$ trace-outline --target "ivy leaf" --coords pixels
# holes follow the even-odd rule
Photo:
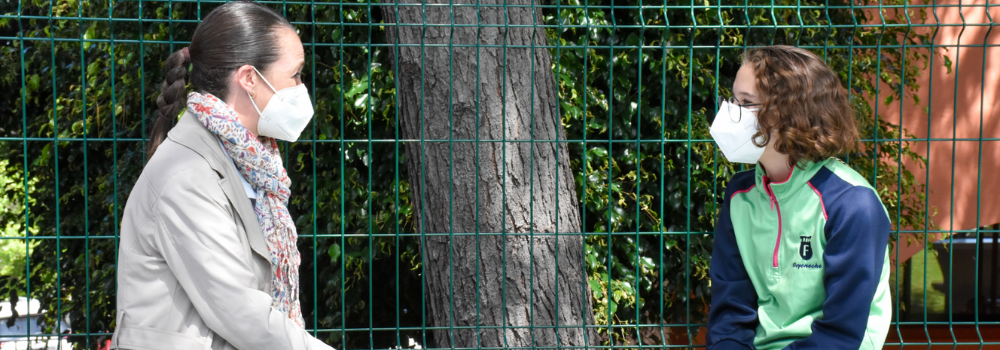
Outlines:
[[[595,299],[603,299],[604,295],[604,291],[603,287],[600,282],[600,281],[594,279],[590,279],[589,282],[591,290],[594,294]]]
[[[333,243],[328,250],[328,253],[332,261],[335,263],[338,261],[341,255],[341,248],[339,244]]]
[[[93,40],[96,36],[96,31],[95,33],[96,28],[96,24],[93,24],[88,27],[83,36],[83,41]]]
[[[37,90],[39,86],[39,77],[36,73],[35,75],[31,75],[27,80],[27,84],[28,90],[29,93]]]
[[[352,97],[364,90],[367,89],[368,80],[367,76],[352,85],[351,89],[345,94],[345,97],[348,98]]]

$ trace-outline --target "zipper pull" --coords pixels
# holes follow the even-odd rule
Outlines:
[[[765,175],[764,177],[763,175],[763,183],[766,195],[767,194],[768,195],[771,209],[773,211],[775,208],[776,199],[771,189],[770,184],[771,182],[769,178]]]
[[[771,205],[771,210],[775,210],[776,201],[777,203],[776,197],[770,187],[770,183],[766,183],[765,186],[766,192],[769,197],[769,201]]]

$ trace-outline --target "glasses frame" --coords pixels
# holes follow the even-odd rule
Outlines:
[[[738,116],[736,120],[731,120],[735,123],[739,123],[742,119],[742,109],[746,108],[754,111],[762,105],[758,103],[741,103],[735,96],[731,96],[727,98],[720,95],[716,96],[716,115],[722,108],[723,102],[728,102],[733,105],[740,107]],[[715,115],[706,115],[710,126],[714,123]]]

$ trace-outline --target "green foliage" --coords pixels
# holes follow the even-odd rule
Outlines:
[[[874,181],[898,228],[923,226],[923,189],[910,172],[897,166],[902,158],[923,162],[906,142],[894,142],[904,131],[880,118],[877,106],[916,92],[915,78],[929,52],[913,49],[877,48],[873,45],[920,44],[930,40],[926,35],[907,32],[907,27],[843,28],[828,25],[870,22],[874,13],[847,9],[725,8],[672,9],[615,5],[608,0],[543,8],[559,97],[559,115],[567,133],[586,239],[586,265],[598,324],[703,324],[709,301],[708,269],[715,215],[727,180],[740,168],[724,160],[710,140],[705,115],[714,114],[716,90],[726,95],[740,63],[741,46],[779,43],[807,45],[824,56],[851,89],[865,139],[880,139],[847,158],[850,164]],[[0,276],[0,295],[29,292],[47,309],[69,313],[77,334],[109,332],[114,328],[116,240],[122,207],[145,162],[143,139],[155,112],[163,60],[174,50],[185,47],[197,24],[189,21],[161,22],[152,19],[196,19],[218,3],[100,2],[59,1],[0,2],[0,62],[0,89],[11,92],[0,97],[0,138],[0,152],[3,156],[0,222],[23,223],[23,211],[30,213],[31,235],[62,238],[33,240],[27,276],[14,265],[12,274]],[[315,97],[316,121],[302,136],[316,140],[283,145],[285,161],[294,185],[290,209],[301,235],[303,306],[308,327],[329,330],[319,336],[339,348],[389,347],[404,344],[408,336],[429,344],[418,329],[378,333],[340,331],[368,327],[420,327],[425,325],[419,248],[414,226],[403,148],[398,138],[393,62],[382,27],[380,10],[371,3],[274,6],[297,24],[306,49],[305,83]],[[620,344],[687,342],[686,328],[632,328],[603,329],[602,341]],[[98,336],[73,336],[81,347],[95,347]],[[5,226],[5,237],[24,237],[24,226]],[[0,251],[13,247],[14,255],[24,255],[14,240],[3,239]],[[56,19],[16,18],[18,9],[25,16],[49,16]],[[67,20],[60,16],[125,20]],[[25,206],[24,177],[28,178],[30,198]],[[914,23],[925,18],[921,11],[910,11]],[[825,3],[802,0],[802,6]],[[775,23],[802,26],[774,28]]]
[[[5,262],[0,268],[0,280],[25,272],[28,244],[23,240],[15,237],[23,237],[25,230],[23,229],[25,222],[20,218],[24,218],[24,193],[34,192],[36,181],[32,180],[28,182],[28,191],[24,189],[25,184],[23,174],[17,173],[12,174],[0,173],[0,220],[6,224],[0,227],[0,261]],[[9,161],[3,158],[0,162],[0,169],[6,169],[9,165]],[[29,233],[38,234],[37,226],[32,226]],[[30,242],[31,248],[37,247],[39,241]],[[8,196],[8,194],[20,194],[20,196]],[[28,200],[33,201],[29,196]]]

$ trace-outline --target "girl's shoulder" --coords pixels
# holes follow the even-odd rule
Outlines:
[[[732,197],[736,193],[749,191],[756,185],[755,170],[751,169],[739,172],[732,177],[727,184],[725,194],[727,200]]]
[[[834,175],[838,179],[853,187],[860,187],[873,188],[866,178],[844,162],[838,158],[830,158],[824,162],[823,167]]]
[[[825,213],[828,213],[830,218],[840,215],[854,216],[859,212],[885,212],[885,208],[878,193],[865,177],[837,158],[832,158],[824,162],[823,166],[809,182],[810,187],[822,200]]]

